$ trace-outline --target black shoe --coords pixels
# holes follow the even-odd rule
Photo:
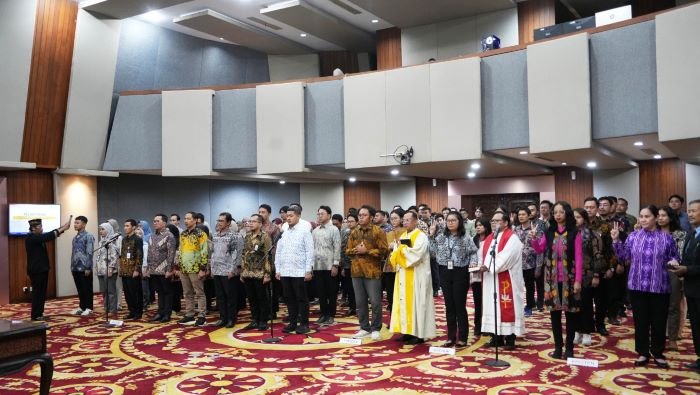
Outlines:
[[[130,313],[123,319],[128,320],[130,320],[135,318],[135,315],[131,313]]]
[[[609,333],[605,327],[606,326],[600,326],[602,327],[598,327],[597,330],[598,333],[603,336],[609,336]]]
[[[571,349],[567,349],[564,354],[564,358],[562,359],[574,358],[574,351]]]
[[[355,309],[351,309],[347,311],[344,315],[346,317],[354,316],[356,315],[356,311]]]
[[[412,337],[412,336],[404,334],[401,335],[393,340],[400,342],[405,342],[411,339]]]
[[[542,306],[538,307],[537,306],[537,311],[540,312],[544,312],[544,307],[540,307]]]
[[[619,325],[622,323],[616,318],[609,318],[608,321],[609,324],[614,325]]]
[[[235,322],[233,321],[228,321],[225,326],[227,328],[233,328],[235,326]]]
[[[33,321],[47,321],[48,319],[47,317],[42,315],[43,316],[34,317],[30,319]]]
[[[226,322],[222,320],[217,320],[216,322],[212,323],[213,326],[218,327],[224,327],[226,324]]]
[[[290,333],[295,332],[297,327],[296,324],[289,324],[283,328],[282,331],[282,332],[286,333]]]
[[[269,329],[269,325],[265,322],[260,322],[256,328],[257,330],[264,331],[268,329]]]
[[[190,317],[186,316],[179,320],[178,321],[179,324],[186,324],[195,321],[195,319],[194,317]]]
[[[413,345],[421,344],[424,343],[424,339],[416,337],[413,337],[413,338],[407,341],[406,344]]]
[[[505,343],[504,350],[513,350],[516,348],[515,343],[516,336],[514,335],[507,335],[509,336],[505,336]]]
[[[700,370],[700,361],[696,361],[692,363],[687,363],[683,364],[683,367],[694,370]]]
[[[170,321],[171,319],[170,317],[166,316],[164,317],[160,320],[160,323],[166,323]]]
[[[295,333],[296,332],[298,334],[304,334],[309,332],[310,330],[307,324],[300,324],[296,329]]]
[[[195,326],[202,326],[204,325],[206,321],[204,317],[198,317],[195,322]]]
[[[132,318],[135,320],[141,320],[142,318],[142,314],[137,314],[139,315],[136,315]]]
[[[451,340],[448,341],[441,345],[441,347],[446,348],[450,348],[455,347],[455,342]]]
[[[670,366],[667,360],[662,356],[663,357],[656,358],[658,357],[654,357],[654,361],[657,366],[657,367],[661,368],[668,369]]]
[[[555,350],[551,353],[552,358],[557,359],[562,359],[562,349],[560,348],[555,348]]]
[[[256,321],[251,321],[247,326],[243,328],[244,330],[255,329],[258,327],[258,322]]]
[[[317,325],[318,324],[323,324],[328,320],[326,319],[330,318],[323,315],[316,320]]]
[[[156,315],[147,321],[150,322],[154,322],[161,321],[163,317],[157,314],[158,315]]]
[[[492,336],[491,340],[486,344],[486,347],[495,347],[498,341],[498,345],[499,347],[504,345],[503,339],[499,337]]]

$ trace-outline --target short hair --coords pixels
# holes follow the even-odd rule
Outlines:
[[[611,195],[607,197],[610,199],[611,204],[616,204],[618,200],[616,196]]]
[[[85,216],[81,215],[79,216],[78,216],[74,219],[82,222],[85,224],[89,221],[88,220]]]
[[[603,196],[598,199],[599,204],[603,201],[607,201],[611,206],[613,203],[613,201],[610,196]]]
[[[495,212],[494,215],[501,214],[503,221],[506,222],[506,226],[509,227],[512,225],[510,217],[507,213],[503,212]]]
[[[460,214],[462,212],[467,212],[469,211],[465,208],[460,208],[459,210]]]
[[[617,198],[618,202],[620,201],[624,201],[625,203],[625,204],[629,205],[629,203],[627,199],[623,197],[619,197]]]
[[[280,208],[279,213],[286,213],[288,211],[289,207],[290,206],[285,205]]]
[[[302,211],[300,207],[297,205],[291,204],[287,209],[286,213],[292,212],[296,215],[300,216]]]
[[[597,208],[599,205],[599,201],[596,197],[592,196],[590,196],[585,198],[583,203],[585,204],[586,202],[591,201],[595,202]]]
[[[422,210],[427,210],[428,212],[432,212],[431,208],[426,204],[420,204],[418,208],[420,212]]]
[[[658,214],[659,210],[656,206],[652,204],[653,205],[647,205],[641,208],[640,211],[640,212],[645,209],[649,210],[652,214],[654,217],[658,217]]]
[[[402,206],[400,205],[395,205],[392,207],[392,211],[398,209],[402,209]]]
[[[195,213],[194,218],[203,222],[205,221],[205,215],[199,212],[197,213]]]
[[[444,214],[438,213],[440,214],[435,214],[434,217],[437,221],[438,218],[442,218],[444,219],[446,218],[442,215]]]
[[[343,216],[341,214],[337,214],[337,213],[332,215],[332,221],[334,220],[342,222],[343,220]]]
[[[161,213],[159,213],[154,216],[156,217],[160,217],[163,222],[167,223],[168,222],[168,218],[165,214]]]
[[[298,207],[300,211],[304,211],[303,210],[302,204],[294,202],[296,203],[290,203],[290,209],[292,205],[293,206],[297,206]]]
[[[192,216],[191,217],[194,219],[197,219],[198,217],[197,218],[198,213],[193,211],[188,211],[185,216],[188,214]]]
[[[349,217],[355,218],[353,219],[357,222],[358,221],[358,217],[356,213],[350,213],[345,217],[347,218],[351,218]]]
[[[551,201],[547,200],[542,200],[540,203],[540,207],[543,204],[549,205],[548,206],[550,210],[552,209],[554,205]]]
[[[325,205],[321,205],[318,210],[322,210],[326,211],[327,214],[332,215],[332,211],[330,207]]]
[[[481,206],[476,206],[474,209],[474,211],[482,211],[483,213],[483,208],[482,210]]]
[[[377,210],[376,213],[377,214],[379,214],[384,217],[387,217],[387,213],[385,211],[381,210]]]
[[[138,225],[137,221],[134,219],[130,218],[130,219],[125,220],[125,223],[129,223],[132,227],[137,227]]]
[[[222,212],[218,215],[225,217],[226,222],[229,223],[233,220],[231,213],[227,212]]]
[[[682,205],[685,201],[683,197],[677,194],[671,194],[673,195],[669,196],[668,201],[669,202],[674,198],[678,198],[680,201]]]
[[[268,213],[268,214],[272,212],[272,209],[270,205],[264,203],[259,206],[259,210],[261,208],[265,209]]]
[[[519,214],[520,211],[525,211],[529,217],[530,214],[531,216],[531,210],[527,207],[518,207],[516,210],[517,213]]]
[[[418,211],[418,207],[414,205],[410,206],[404,211],[409,211],[413,210]]]
[[[418,219],[418,215],[413,211],[408,210],[410,211],[404,211],[404,216],[409,215],[410,215],[415,219],[417,220]]]
[[[401,208],[397,208],[393,210],[392,210],[390,214],[396,213],[400,218],[402,218],[406,211]]]
[[[369,205],[362,205],[358,211],[358,213],[363,209],[367,210],[372,218],[373,217],[376,213],[376,209],[373,207]]]
[[[252,215],[251,213],[249,220],[253,218],[254,217],[256,217],[258,222],[262,224],[263,220],[263,216],[257,213],[253,213]]]
[[[449,211],[453,211],[448,207],[443,207],[441,211],[445,211],[445,210]]]
[[[180,214],[174,213],[173,213],[169,216],[171,217],[175,216],[179,222],[181,219],[179,215]]]
[[[691,201],[688,203],[688,206],[695,204],[700,204],[700,199],[696,199]]]

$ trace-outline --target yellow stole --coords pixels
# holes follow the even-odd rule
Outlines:
[[[395,267],[399,266],[403,269],[405,278],[405,293],[406,323],[407,327],[405,333],[408,334],[413,334],[413,320],[414,266],[408,267],[405,255],[405,250],[409,247],[404,244],[399,244],[398,248],[393,252],[390,258],[391,264]],[[396,318],[393,323],[391,330],[394,332],[401,332],[400,322],[401,310],[404,307],[399,303],[392,303],[392,315],[397,314]],[[415,246],[416,240],[421,231],[415,228],[409,235],[406,231],[401,235],[400,239],[411,239],[411,246]],[[395,290],[400,280],[400,273],[395,280]],[[394,292],[395,299],[398,299],[398,293]]]

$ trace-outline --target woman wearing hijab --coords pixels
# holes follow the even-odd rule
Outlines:
[[[99,249],[94,255],[94,269],[98,278],[100,290],[104,296],[104,308],[110,314],[117,314],[117,294],[116,289],[119,252],[115,238],[116,234],[109,223],[101,223],[98,228],[99,240]]]
[[[123,290],[122,281],[116,281],[116,296],[117,310],[121,310],[121,297]],[[107,220],[107,221],[111,226],[115,234],[119,234],[120,230],[119,223],[116,219],[112,218]],[[114,243],[116,247],[119,255],[121,251],[122,238],[121,234]]]

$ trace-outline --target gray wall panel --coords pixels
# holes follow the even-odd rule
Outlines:
[[[115,92],[131,90],[138,90],[155,89],[155,76],[161,29],[156,26],[133,19],[125,19],[122,24],[114,86]]]
[[[161,94],[155,95],[142,95],[124,96],[119,99],[105,159],[104,170],[154,170],[161,169],[162,164],[161,159],[162,128],[161,109]]]
[[[343,80],[334,80],[307,84],[305,91],[305,142],[306,146],[305,155],[305,161],[307,165],[331,165],[344,163],[344,131],[343,108]]]
[[[593,138],[597,139],[626,136],[656,132],[658,128],[656,70],[655,21],[641,23],[590,35],[591,93],[591,102]]]
[[[227,81],[228,84],[242,84],[246,83],[246,65],[247,51],[245,48],[233,47],[228,49],[221,46],[209,46],[203,48],[203,58],[200,82],[202,86],[209,86],[218,84],[222,81]],[[221,65],[228,65],[222,68]]]
[[[171,31],[170,30],[161,31],[158,52],[155,75],[155,86],[161,88],[190,88],[200,86],[204,47],[201,42],[201,39]]]
[[[292,203],[300,203],[300,184],[293,183],[289,183],[282,185],[278,183],[259,183],[259,200],[260,204],[265,203],[269,204],[273,208],[272,216],[277,217],[278,210],[283,206]],[[304,208],[304,210],[314,210],[317,208]]]
[[[247,216],[257,211],[259,195],[257,184],[252,182],[238,182],[233,184],[229,181],[210,180],[210,194],[211,214],[212,218],[222,212],[226,211],[231,213],[236,220],[240,220],[242,217]]]
[[[481,58],[481,72],[483,151],[524,147],[529,145],[528,107],[527,90],[527,62],[526,51],[518,51],[500,55]]]
[[[255,88],[237,90],[217,91],[214,97],[213,126],[213,166],[214,170],[237,169],[255,169],[257,161],[256,147],[256,107]]]

